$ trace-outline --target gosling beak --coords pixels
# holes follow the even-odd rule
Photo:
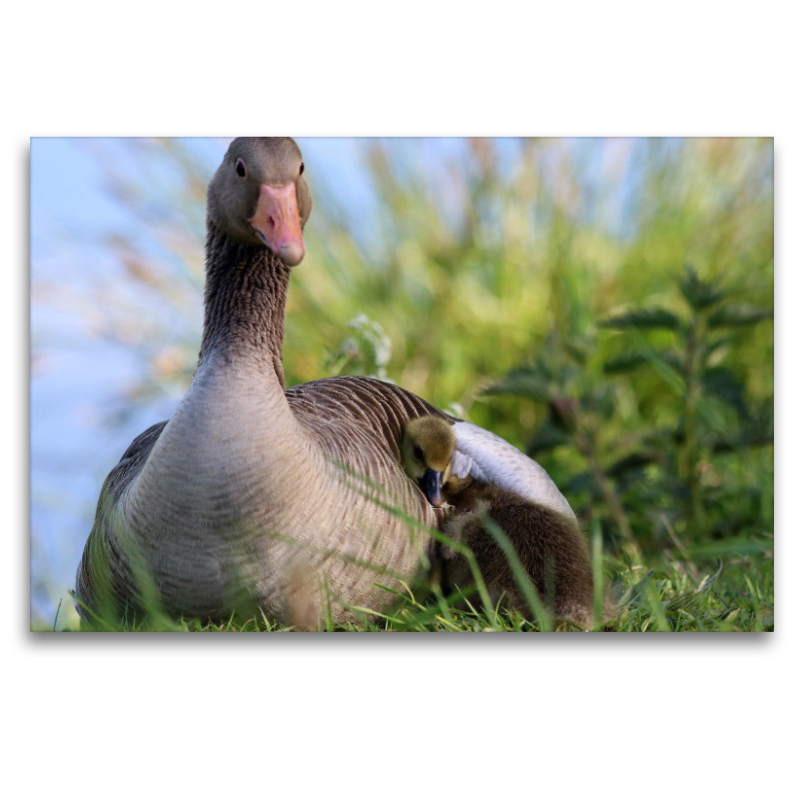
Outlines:
[[[444,499],[442,495],[442,481],[443,473],[434,471],[427,468],[419,482],[423,492],[434,507],[441,507],[444,503]]]
[[[305,251],[298,208],[295,184],[291,183],[282,187],[274,187],[264,184],[260,186],[259,195],[255,213],[248,221],[261,241],[279,258],[288,266],[295,266],[303,259]]]

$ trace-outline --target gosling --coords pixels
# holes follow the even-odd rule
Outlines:
[[[434,506],[448,511],[442,531],[450,538],[467,545],[473,552],[493,600],[499,596],[506,607],[526,614],[529,606],[515,579],[507,558],[494,538],[486,529],[484,521],[487,515],[509,538],[541,600],[556,618],[572,621],[585,629],[593,626],[594,587],[592,565],[586,540],[575,520],[545,505],[539,504],[498,486],[454,475],[452,462],[456,441],[451,425],[444,418],[425,416],[409,421],[404,430],[401,445],[402,467]],[[442,550],[444,582],[449,586],[465,586],[472,582],[470,569],[465,559],[458,559],[450,548]],[[606,597],[603,610],[604,618],[609,620],[616,612],[612,602]]]

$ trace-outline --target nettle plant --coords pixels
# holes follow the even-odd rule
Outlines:
[[[772,310],[744,305],[715,282],[702,281],[692,268],[686,268],[678,283],[677,311],[656,307],[636,308],[604,320],[591,335],[558,341],[553,336],[531,364],[515,369],[488,390],[488,394],[517,396],[544,404],[546,411],[526,449],[531,456],[545,463],[582,518],[592,526],[599,524],[606,540],[623,544],[636,559],[643,549],[659,547],[680,534],[697,554],[718,555],[766,549],[752,543],[754,535],[771,532],[773,485],[772,467],[773,419],[772,394],[758,402],[747,394],[747,369],[739,355],[744,333],[773,316]]]

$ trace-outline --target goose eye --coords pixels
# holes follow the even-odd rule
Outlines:
[[[413,455],[416,460],[421,461],[423,457],[423,453],[422,449],[419,445],[415,445],[413,449]]]
[[[243,178],[247,176],[245,175],[247,174],[245,165],[242,159],[237,159],[235,167],[238,175]]]
[[[301,162],[299,170],[299,174],[302,175],[304,171],[304,164],[305,163]]]

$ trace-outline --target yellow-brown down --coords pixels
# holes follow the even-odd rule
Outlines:
[[[455,436],[451,424],[441,417],[427,415],[410,420],[406,425],[401,449],[404,469],[413,480],[418,480],[427,468],[448,475],[455,446]]]

